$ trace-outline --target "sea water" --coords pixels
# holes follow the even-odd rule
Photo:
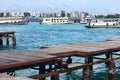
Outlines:
[[[40,49],[40,47],[44,46],[48,46],[62,44],[67,44],[80,42],[97,41],[104,41],[108,39],[119,38],[120,38],[120,28],[86,28],[84,24],[58,24],[54,25],[50,24],[40,24],[36,22],[32,22],[26,25],[0,25],[0,30],[16,31],[15,32],[17,43],[17,44],[15,48],[12,48],[12,46],[0,46],[0,50],[16,50],[20,51],[27,50],[35,50]],[[102,80],[107,80],[107,69],[104,64],[94,65],[94,70],[91,75],[92,75],[92,80],[99,80],[104,79]],[[80,71],[74,71],[70,74],[61,74],[60,76],[60,80],[82,80],[82,70],[78,70]],[[22,75],[22,76],[35,74],[38,73],[36,70],[28,69],[24,70],[22,70],[16,71],[16,75]],[[120,80],[120,67],[119,65],[120,61],[116,61],[116,80]],[[75,58],[76,62],[78,59],[79,58]],[[47,79],[49,80],[49,78]]]

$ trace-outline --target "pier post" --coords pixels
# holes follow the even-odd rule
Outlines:
[[[0,45],[4,45],[3,44],[2,36],[4,35],[0,35]]]
[[[72,59],[70,55],[67,60],[68,65],[70,63],[72,63]]]
[[[13,46],[16,46],[16,38],[17,37],[13,36],[12,41],[13,42]]]
[[[6,44],[9,45],[9,40],[8,35],[7,33]]]
[[[93,57],[88,57],[88,63],[92,63],[93,61]],[[93,65],[89,66],[90,70],[91,72],[93,69]]]
[[[39,67],[39,74],[45,73],[45,64],[41,65]],[[42,79],[38,79],[41,80],[45,80],[45,78],[40,78]]]
[[[59,74],[56,75],[52,76],[51,75],[51,80],[59,80]],[[55,71],[57,71],[57,65],[58,65],[56,61],[54,65],[55,65]]]
[[[3,41],[1,37],[0,40],[0,45],[3,45]]]
[[[72,59],[70,55],[67,60],[67,64],[68,64],[72,63]],[[71,72],[66,73],[69,74],[71,74]]]
[[[52,68],[52,64],[49,64],[49,71],[47,72],[51,72]]]
[[[109,59],[110,58],[110,54],[106,54],[105,53],[106,59]],[[109,64],[109,62],[106,62],[105,63],[107,68]]]
[[[88,65],[87,66],[88,62],[88,58],[86,56],[85,61],[86,66],[87,67],[83,68],[83,80],[90,80],[90,69]]]
[[[109,62],[108,69],[108,74],[109,80],[115,80],[115,64],[114,60],[112,60]],[[110,54],[110,59],[112,59],[112,54]]]
[[[6,44],[9,45],[9,38],[6,38]]]

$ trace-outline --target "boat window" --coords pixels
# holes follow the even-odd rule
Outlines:
[[[120,22],[119,23],[120,25]]]
[[[50,19],[46,19],[46,21],[50,21]]]
[[[53,23],[53,18],[52,21]]]
[[[110,24],[106,23],[107,26]]]

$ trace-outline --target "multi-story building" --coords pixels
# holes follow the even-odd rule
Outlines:
[[[17,16],[20,17],[24,17],[24,13],[22,12],[17,12]]]
[[[6,17],[10,17],[12,15],[8,12],[3,15]]]
[[[80,12],[80,18],[83,19],[89,14],[86,12]]]
[[[75,11],[74,13],[74,17],[77,18],[79,17],[79,11]]]
[[[71,17],[71,13],[69,12],[67,12],[66,15],[67,17]]]
[[[57,17],[57,14],[55,13],[53,13],[53,17]]]
[[[70,12],[70,17],[75,18],[79,17],[79,11],[74,11],[76,12]]]
[[[4,17],[4,13],[2,12],[0,12],[0,17]]]
[[[40,17],[40,13],[31,13],[30,15],[33,17]]]
[[[62,17],[64,16],[61,16],[61,13],[56,13],[56,17]]]
[[[61,11],[61,17],[65,17],[66,15],[65,11]]]
[[[23,15],[24,13],[24,17],[30,17],[31,16],[29,12],[24,12]]]

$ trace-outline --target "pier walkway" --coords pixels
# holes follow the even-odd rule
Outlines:
[[[87,42],[71,44],[60,45],[52,46],[47,46],[43,47],[39,50],[21,51],[23,52],[13,51],[0,51],[0,72],[2,73],[7,72],[8,74],[12,72],[13,73],[17,70],[25,69],[29,68],[34,69],[39,71],[39,73],[35,75],[27,76],[30,78],[44,80],[45,78],[46,77],[51,76],[51,80],[59,80],[59,75],[60,73],[69,72],[79,69],[83,69],[83,80],[90,80],[90,71],[94,70],[93,65],[97,64],[104,63],[108,66],[108,80],[115,80],[115,60],[120,60],[120,53],[118,53],[120,50],[120,39],[115,39],[117,40],[110,40],[103,42]],[[85,60],[75,62],[73,57],[81,58]],[[100,55],[104,55],[106,57],[101,57]],[[115,58],[114,56],[115,54]]]

